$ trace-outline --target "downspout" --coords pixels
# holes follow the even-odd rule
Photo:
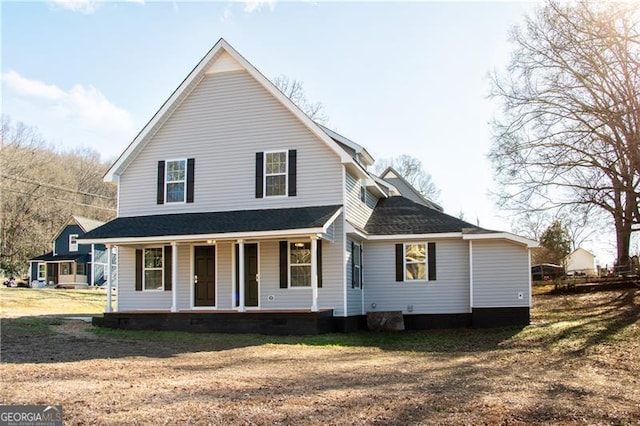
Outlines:
[[[473,241],[469,239],[469,270],[470,292],[470,313],[472,313],[474,304],[473,297]]]

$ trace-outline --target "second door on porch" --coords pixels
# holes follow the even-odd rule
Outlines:
[[[256,242],[251,244],[244,244],[244,300],[244,306],[249,307],[259,307],[258,270],[258,245]],[[235,306],[238,306],[239,296],[239,248],[238,244],[235,244],[235,280],[236,284],[235,295]]]

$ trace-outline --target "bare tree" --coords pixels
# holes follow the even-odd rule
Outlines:
[[[383,158],[376,161],[374,169],[375,173],[379,175],[385,171],[388,167],[392,167],[405,179],[425,197],[434,201],[438,201],[440,195],[440,191],[434,183],[431,175],[423,169],[422,161],[410,155],[404,154],[397,157],[387,158]]]
[[[494,75],[492,95],[503,104],[503,114],[493,123],[494,139],[490,155],[501,191],[498,199],[502,206],[516,212],[566,210],[589,207],[606,212],[612,220],[616,231],[618,264],[628,264],[632,222],[640,220],[638,187],[640,180],[639,158],[640,126],[640,39],[637,4],[617,2],[589,2],[569,3],[550,1],[531,17],[527,17],[522,27],[514,29],[511,37],[515,47],[506,75]]]
[[[280,75],[273,80],[274,85],[284,94],[290,99],[310,118],[314,121],[323,125],[327,125],[328,121],[328,117],[325,112],[324,105],[320,102],[312,102],[307,99],[304,89],[304,84],[298,80],[292,80],[288,77],[284,75]]]
[[[2,115],[0,133],[0,270],[10,274],[17,274],[26,270],[28,258],[50,251],[50,242],[53,235],[70,215],[75,214],[106,221],[115,216],[116,198],[115,187],[103,182],[102,177],[107,165],[101,162],[98,154],[88,150],[65,153],[58,153],[46,143],[36,130],[21,123],[13,125],[8,116]]]

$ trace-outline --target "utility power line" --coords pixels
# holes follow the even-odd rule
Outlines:
[[[117,211],[117,209],[92,205],[78,202],[76,201],[71,201],[54,197],[48,196],[39,196],[39,198],[43,198],[57,201],[61,202],[72,203],[81,206],[98,209],[102,210],[113,211]],[[6,191],[23,195],[32,196],[34,194],[7,188],[3,190]]]
[[[32,184],[40,186],[46,188],[59,190],[71,193],[77,195],[83,195],[110,200],[114,198],[98,194],[95,194],[63,187],[55,185],[42,183],[37,181],[25,178],[12,176],[8,176],[0,173],[0,177],[24,183]]]

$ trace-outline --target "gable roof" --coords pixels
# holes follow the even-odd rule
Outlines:
[[[362,161],[365,166],[371,166],[375,161],[366,149],[362,146],[354,142],[340,134],[320,124],[317,125],[330,137],[335,141],[348,153],[357,160],[356,156],[360,156]]]
[[[388,167],[380,176],[380,178],[392,184],[402,195],[428,207],[432,208],[441,212],[445,211],[440,205],[428,199],[424,196],[397,171],[392,167]]]
[[[571,257],[577,253],[580,252],[584,252],[589,255],[595,258],[595,255],[589,251],[583,248],[580,247],[576,249],[563,258],[563,260]]]
[[[72,215],[67,220],[58,230],[50,241],[54,241],[60,236],[67,226],[72,225],[77,225],[81,228],[84,233],[88,232],[104,224],[105,222],[76,215]]]
[[[182,102],[193,90],[207,73],[214,73],[243,70],[247,72],[290,111],[315,135],[321,140],[334,152],[338,155],[343,163],[351,163],[355,162],[322,128],[311,119],[270,81],[222,38],[221,38],[200,61],[158,110],[104,175],[104,181],[116,181],[119,177],[152,137],[173,113]]]
[[[380,199],[366,225],[364,230],[371,235],[399,235],[462,232],[467,229],[477,230],[483,232],[492,232],[479,227],[421,204],[415,202],[403,196],[392,196],[392,197]]]
[[[137,242],[176,240],[227,238],[233,238],[244,233],[253,238],[263,236],[283,235],[298,231],[306,233],[321,233],[334,221],[342,210],[340,205],[294,208],[287,208],[263,210],[248,210],[221,212],[169,214],[117,218],[86,234],[78,240],[83,243],[114,242],[126,242],[131,239]]]

